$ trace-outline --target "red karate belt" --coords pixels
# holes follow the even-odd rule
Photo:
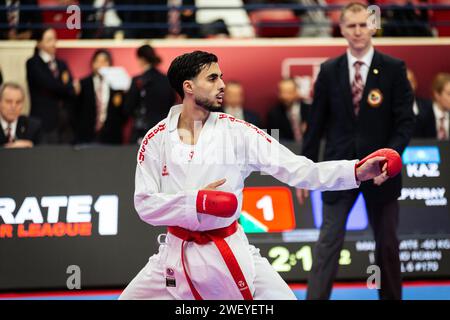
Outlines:
[[[186,270],[184,252],[184,245],[186,241],[188,242],[192,241],[199,245],[203,245],[213,241],[223,258],[236,284],[244,299],[245,300],[254,300],[246,280],[236,258],[231,249],[225,240],[225,238],[235,233],[238,226],[237,221],[234,221],[230,226],[222,228],[200,232],[201,231],[191,231],[180,227],[174,226],[168,227],[168,232],[183,240],[181,251],[181,256],[184,273],[192,293],[196,300],[203,300],[203,299],[194,286]]]

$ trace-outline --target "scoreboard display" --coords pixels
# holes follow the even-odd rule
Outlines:
[[[418,140],[411,142],[402,155],[403,168],[402,173],[403,186],[400,198],[400,220],[399,229],[401,270],[404,278],[450,277],[450,213],[446,192],[450,187],[450,147],[448,142]],[[258,197],[244,198],[245,214],[241,218],[241,223],[248,233],[250,241],[260,248],[263,255],[267,257],[277,271],[288,281],[305,281],[312,266],[314,245],[318,238],[322,221],[322,206],[321,191],[312,191],[306,205],[300,206],[295,199],[295,189],[284,186],[270,176],[253,176],[247,180],[248,185],[252,185],[251,190],[257,190]],[[361,192],[350,212],[346,227],[346,237],[339,261],[338,279],[355,280],[368,279],[368,266],[375,264],[374,250],[375,245],[367,216],[365,201]],[[282,188],[285,196],[294,200],[284,202],[282,210],[278,205],[273,205],[280,196],[278,188]],[[285,144],[294,152],[300,149],[297,145]],[[290,227],[281,230],[285,225]]]
[[[66,282],[71,265],[81,269],[81,284],[83,289],[124,287],[146,263],[149,257],[158,251],[158,235],[165,232],[165,228],[151,226],[141,221],[134,209],[133,198],[137,146],[95,147],[44,146],[25,150],[0,150],[0,247],[0,291],[66,289]],[[400,221],[398,233],[400,238],[400,258],[403,277],[417,279],[450,277],[450,214],[446,192],[450,187],[450,143],[431,140],[417,140],[412,142],[402,155],[403,165],[402,173],[403,187],[400,198]],[[239,221],[248,235],[250,242],[256,246],[286,281],[306,281],[313,262],[313,253],[322,221],[322,201],[320,192],[312,191],[305,205],[299,206],[294,189],[266,174],[254,173],[247,178],[243,196],[242,214]],[[338,280],[364,280],[368,278],[368,266],[375,264],[374,253],[375,246],[367,216],[364,198],[361,193],[351,210],[347,223],[346,239],[339,260]],[[296,154],[300,149],[300,145],[285,143]]]

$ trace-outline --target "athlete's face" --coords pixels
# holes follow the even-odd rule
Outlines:
[[[220,111],[223,102],[224,94],[225,84],[223,80],[223,75],[217,63],[212,63],[209,65],[205,66],[197,76],[197,77],[192,80],[192,91],[194,98],[196,104],[201,107],[209,111],[215,112]]]

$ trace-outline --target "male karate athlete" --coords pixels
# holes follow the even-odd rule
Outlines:
[[[242,228],[237,222],[241,211],[244,180],[252,171],[263,171],[294,187],[321,190],[340,190],[357,188],[361,181],[372,179],[381,174],[398,174],[398,154],[392,155],[389,150],[381,150],[360,161],[334,161],[315,163],[302,156],[295,155],[269,135],[250,124],[218,111],[222,104],[225,86],[216,55],[206,52],[196,51],[177,57],[172,63],[168,72],[170,83],[183,99],[182,104],[172,107],[167,117],[148,132],[141,145],[138,153],[135,183],[135,207],[141,219],[151,225],[169,226],[165,240],[159,237],[159,252],[151,257],[146,265],[132,281],[123,292],[119,299],[296,299],[294,294],[280,276],[254,246],[250,245]]]

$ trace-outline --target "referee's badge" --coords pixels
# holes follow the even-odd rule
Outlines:
[[[117,93],[115,94],[114,94],[112,102],[113,102],[114,107],[119,107],[122,103],[122,95],[121,93]]]
[[[70,78],[68,71],[64,71],[61,76],[62,83],[63,82],[66,86],[69,82]]]
[[[367,101],[370,106],[375,108],[378,107],[379,107],[383,100],[383,96],[380,90],[378,89],[373,89],[369,92],[368,96]]]

